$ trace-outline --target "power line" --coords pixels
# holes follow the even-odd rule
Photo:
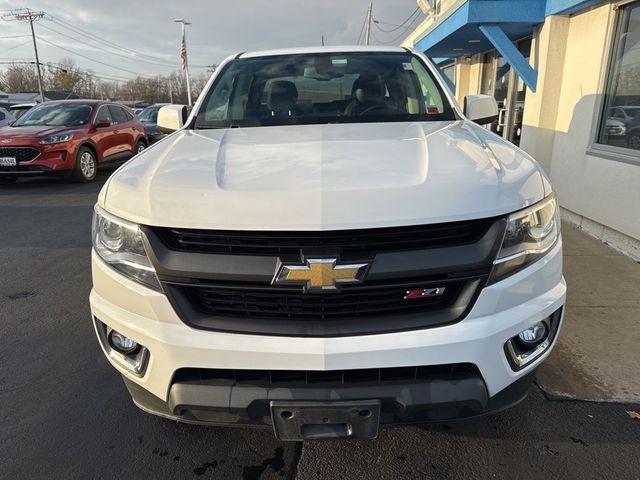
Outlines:
[[[36,37],[33,24],[34,20],[38,20],[44,17],[44,11],[33,11],[28,8],[24,9],[18,9],[11,11],[10,16],[17,21],[28,21],[30,26],[31,34],[34,50],[38,84],[41,101],[45,101],[43,84],[38,53],[37,46]],[[8,15],[2,15],[2,20],[6,19]]]
[[[417,7],[401,24],[397,25],[394,29],[388,30],[384,30],[379,27],[377,28],[386,33],[392,33],[403,27],[413,18],[416,13],[420,11],[420,7]],[[376,23],[376,25],[381,22],[373,20],[375,25]]]
[[[76,42],[80,43],[92,49],[104,52],[103,47],[92,45],[85,41],[64,33],[52,28],[45,25],[40,26],[44,28],[59,35],[61,35]],[[168,67],[166,66],[173,67],[175,66],[167,63],[159,63],[153,62],[139,58],[135,58],[129,55],[110,51],[112,52],[105,52],[126,59],[127,59],[159,66]]]
[[[163,62],[165,66],[175,67],[175,65],[167,60],[156,56],[151,55],[126,47],[105,39],[79,27],[52,15],[49,15],[50,20],[62,27],[72,31],[77,34],[90,37],[93,40],[129,54],[129,55],[133,54],[136,59],[146,58],[158,62]],[[190,65],[190,67],[197,68],[209,68],[211,65]]]
[[[135,55],[162,61],[167,61],[156,57],[145,54],[129,48],[128,47],[124,47],[115,43],[100,37],[94,34],[75,25],[69,23],[52,15],[50,15],[51,20],[70,30],[75,30],[75,31],[93,38],[99,42],[120,50],[135,54]]]
[[[0,40],[8,39],[19,38],[28,37],[31,35],[11,35],[13,36],[8,36],[0,37]]]
[[[391,40],[386,42],[382,42],[378,40],[381,44],[386,45],[397,45],[398,41],[405,37],[407,35],[406,31],[402,31],[400,34]],[[416,16],[413,20],[409,26],[410,29],[414,28],[415,26],[416,21],[420,19],[420,16]]]
[[[1,53],[5,53],[18,48],[29,44],[30,42],[31,44],[31,40],[29,40],[27,41],[14,46],[1,51],[0,52]]]
[[[391,24],[389,23],[376,20],[374,20],[374,24],[377,29],[381,32],[386,33],[392,33],[398,29],[409,30],[413,28],[411,23],[409,26],[403,26],[395,24]],[[380,24],[387,25],[396,26],[397,28],[396,29],[388,30],[384,29],[379,26]]]
[[[73,54],[91,61],[111,68],[119,70],[141,77],[146,77],[145,75],[141,75],[140,73],[120,67],[103,62],[90,57],[79,53],[65,47],[63,47],[47,39],[41,38],[44,42],[67,52]]]

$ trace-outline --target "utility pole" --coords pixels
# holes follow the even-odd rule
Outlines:
[[[174,22],[181,23],[182,29],[182,39],[180,55],[181,57],[181,66],[185,73],[186,77],[187,89],[188,105],[192,106],[191,87],[190,76],[189,72],[188,63],[186,43],[186,26],[192,24],[182,19],[176,19]]]
[[[372,2],[370,2],[369,5],[367,13],[366,27],[365,38],[365,45],[369,45],[371,29],[372,17]]]
[[[11,13],[16,20],[23,21],[27,21],[29,22],[32,35],[35,57],[37,72],[39,92],[41,98],[41,102],[45,102],[44,90],[37,47],[35,34],[34,32],[33,21],[44,17],[44,11],[33,11],[27,8],[26,11],[15,11]]]

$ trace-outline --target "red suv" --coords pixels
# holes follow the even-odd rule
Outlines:
[[[71,174],[74,179],[81,182],[89,182],[95,178],[98,165],[108,162],[126,160],[144,149],[148,144],[144,131],[144,127],[127,108],[117,104],[94,100],[68,100],[41,104],[31,109],[11,125],[0,129],[0,182],[7,183],[15,181],[18,177],[63,174]]]

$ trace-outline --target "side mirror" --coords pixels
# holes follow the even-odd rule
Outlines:
[[[470,120],[482,125],[491,123],[498,118],[498,106],[494,97],[489,95],[467,95],[464,99],[464,115]]]
[[[164,133],[171,133],[176,131],[183,127],[188,117],[186,105],[168,105],[163,107],[158,111],[157,124],[160,131]]]
[[[109,127],[111,126],[111,122],[109,120],[105,119],[99,119],[95,124],[95,128],[104,128]]]

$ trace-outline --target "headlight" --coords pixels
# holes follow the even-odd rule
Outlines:
[[[490,283],[494,283],[526,267],[546,254],[555,244],[559,237],[560,223],[555,195],[552,194],[540,202],[523,210],[510,215],[502,245],[492,271]]]
[[[113,216],[96,205],[94,209],[92,228],[92,240],[95,251],[105,262],[118,271],[129,278],[148,287],[161,291],[160,283],[144,247],[141,233],[138,225]]]
[[[57,134],[51,135],[40,141],[39,143],[44,145],[49,144],[60,143],[68,141],[72,139],[74,134],[70,133],[64,133],[62,134]]]

